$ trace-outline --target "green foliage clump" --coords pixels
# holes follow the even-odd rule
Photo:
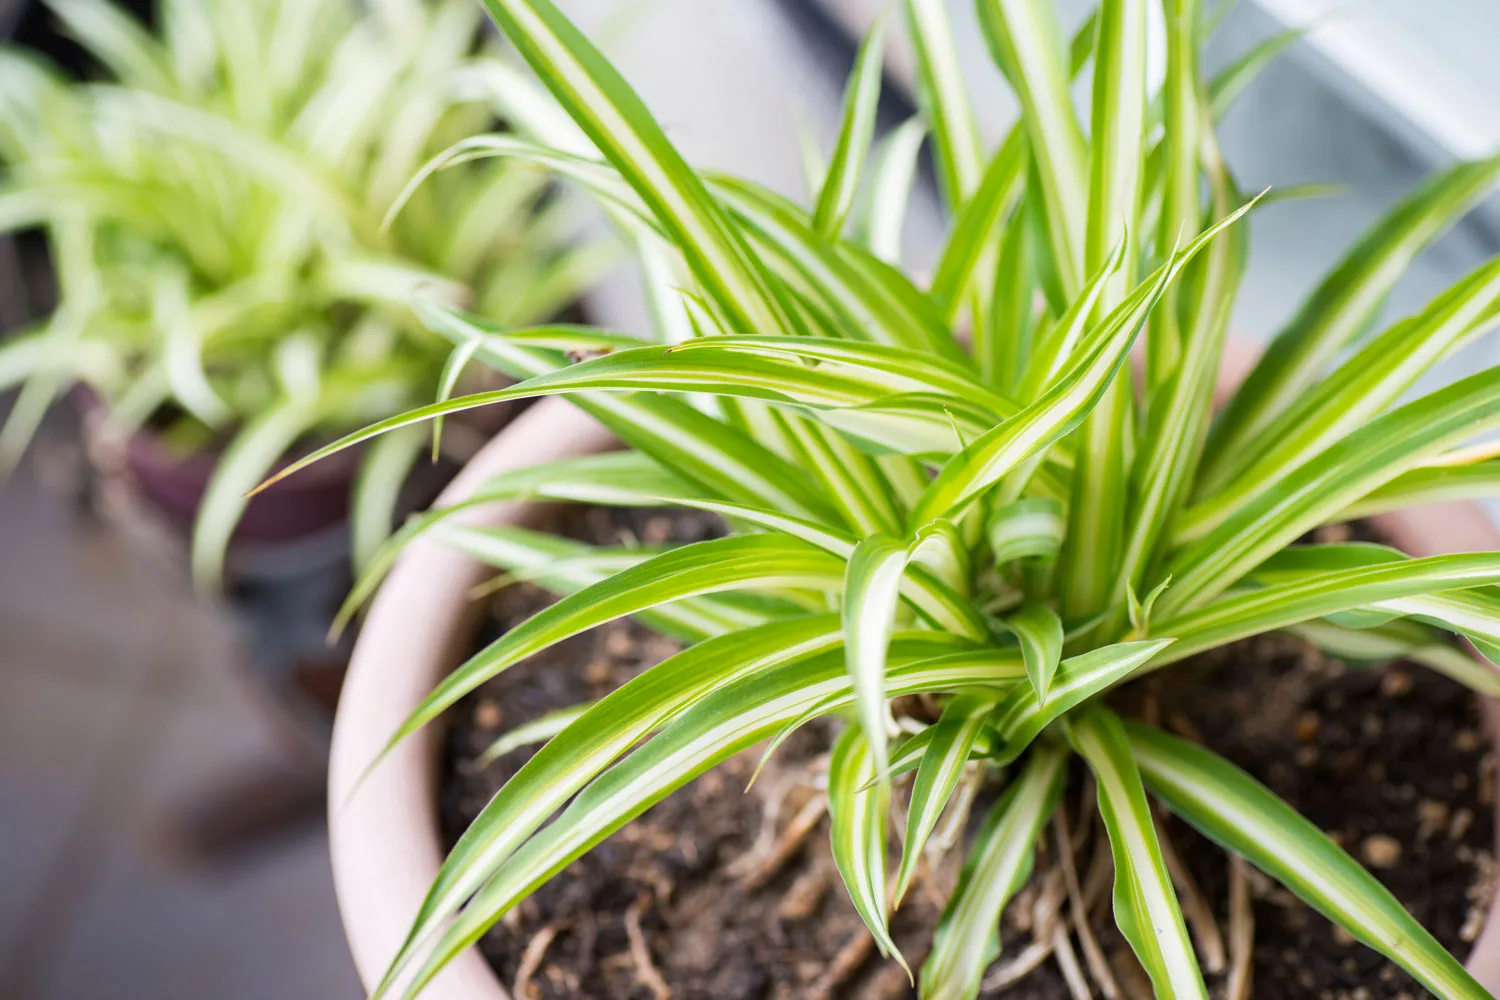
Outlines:
[[[1149,794],[1447,999],[1488,995],[1344,850],[1231,763],[1155,728],[1118,718],[1098,695],[1205,650],[1272,630],[1298,630],[1348,655],[1413,656],[1489,694],[1500,688],[1496,667],[1444,643],[1458,632],[1489,656],[1500,646],[1500,553],[1413,558],[1381,545],[1299,543],[1320,524],[1496,489],[1494,449],[1471,442],[1500,423],[1500,367],[1408,400],[1419,375],[1490,326],[1500,305],[1500,263],[1489,262],[1415,315],[1380,329],[1380,305],[1413,256],[1491,187],[1500,159],[1462,165],[1425,186],[1378,224],[1322,283],[1215,420],[1215,387],[1246,251],[1244,216],[1256,202],[1239,191],[1215,144],[1214,119],[1283,38],[1208,81],[1197,64],[1204,17],[1196,0],[1165,0],[1168,63],[1160,94],[1148,93],[1145,52],[1149,0],[1108,0],[1068,48],[1046,0],[977,0],[994,58],[1021,100],[1022,119],[994,151],[982,148],[955,66],[942,0],[904,0],[918,59],[923,124],[902,127],[869,156],[881,70],[879,31],[864,46],[847,91],[844,126],[808,209],[738,177],[696,172],[680,157],[630,87],[548,0],[484,0],[566,114],[537,112],[527,140],[471,140],[436,165],[483,151],[545,163],[591,192],[635,240],[654,294],[660,344],[579,328],[506,329],[433,302],[425,312],[434,329],[523,383],[393,417],[328,450],[473,405],[563,394],[617,432],[630,451],[514,472],[489,483],[474,502],[524,497],[616,505],[672,505],[722,514],[730,536],[672,549],[596,550],[518,529],[468,529],[436,510],[401,532],[351,599],[361,602],[403,541],[426,531],[558,590],[563,598],[470,658],[422,703],[394,737],[407,738],[484,681],[549,645],[619,615],[637,615],[693,644],[600,700],[537,731],[545,744],[497,794],[452,852],[379,992],[413,992],[550,877],[660,799],[729,756],[826,714],[848,717],[827,775],[834,853],[847,890],[883,951],[900,960],[886,928],[942,813],[965,784],[1009,775],[1007,789],[978,834],[919,976],[924,998],[972,998],[999,947],[1000,912],[1030,874],[1036,837],[1055,809],[1071,756],[1091,770],[1115,868],[1114,917],[1161,997],[1207,996],[1150,812]],[[927,129],[953,224],[930,281],[902,270],[898,241],[921,128]],[[915,771],[898,871],[885,865],[893,782]],[[918,693],[942,706],[934,723],[893,725],[891,699]],[[1093,66],[1086,122],[1070,100],[1071,80]]]
[[[106,403],[116,429],[128,433],[148,420],[167,421],[166,438],[184,452],[229,443],[198,525],[194,562],[200,579],[213,581],[246,492],[299,439],[338,434],[430,399],[458,372],[444,373],[447,344],[424,328],[410,309],[415,294],[435,296],[505,324],[543,321],[571,302],[602,261],[597,246],[570,250],[579,222],[576,203],[551,197],[546,174],[496,160],[447,171],[416,194],[388,228],[382,219],[414,170],[457,139],[495,125],[515,71],[499,59],[498,39],[484,37],[482,12],[468,0],[392,0],[363,8],[356,0],[161,0],[155,33],[110,0],[49,0],[50,11],[99,65],[101,80],[77,83],[26,49],[0,49],[0,231],[43,227],[57,271],[60,301],[53,315],[0,347],[0,388],[24,383],[19,403],[0,435],[0,466],[14,463],[56,395],[81,381]],[[368,553],[388,530],[394,493],[422,442],[409,433],[372,449],[357,500],[357,547]]]

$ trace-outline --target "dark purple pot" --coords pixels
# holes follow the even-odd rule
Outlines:
[[[230,547],[282,545],[317,535],[347,521],[351,491],[358,467],[358,454],[349,450],[319,462],[250,499],[231,539]],[[129,437],[124,449],[125,466],[138,493],[173,524],[187,531],[191,529],[213,471],[223,454],[220,448],[179,457],[147,428]]]
[[[351,449],[316,464],[250,498],[230,542],[231,549],[278,547],[315,537],[347,522],[352,488],[359,466],[359,449]],[[222,445],[185,455],[170,447],[149,425],[108,449],[109,457],[99,464],[124,473],[132,490],[164,519],[185,534],[190,533],[214,470],[224,454]],[[94,393],[80,388],[74,394],[90,438],[99,442],[108,423],[107,407]]]

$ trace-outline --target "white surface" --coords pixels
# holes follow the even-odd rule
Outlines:
[[[832,148],[838,129],[843,82],[839,70],[824,65],[825,52],[809,41],[781,0],[561,0],[560,6],[602,48],[656,116],[674,144],[694,166],[733,171],[807,205],[808,201],[798,135],[805,129],[827,154]],[[627,330],[642,330],[646,321],[634,276],[608,286],[603,321]],[[935,193],[919,188],[907,226],[908,247],[933,247],[942,227]]]
[[[1500,85],[1500,65],[1495,58],[1495,45],[1500,36],[1500,5],[1481,0],[1367,0],[1353,5],[1346,0],[1253,0],[1258,6],[1287,26],[1310,28],[1305,45],[1316,53],[1328,79],[1369,110],[1403,131],[1410,140],[1431,145],[1436,153],[1453,158],[1476,158],[1500,148],[1500,106],[1493,98]]]

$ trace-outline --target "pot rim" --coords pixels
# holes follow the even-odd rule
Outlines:
[[[402,942],[444,856],[436,809],[439,747],[436,727],[428,727],[392,750],[376,769],[364,773],[410,710],[466,655],[483,606],[469,599],[468,592],[486,573],[480,564],[435,540],[419,538],[407,547],[380,588],[366,616],[352,654],[333,729],[328,783],[330,844],[336,895],[357,970],[367,988],[375,987]],[[433,506],[450,505],[468,497],[489,478],[503,471],[604,451],[618,446],[614,435],[562,397],[549,397],[521,413],[485,446],[445,489]],[[509,1000],[509,995],[477,948],[463,952],[425,989],[423,1000]],[[474,508],[454,517],[471,526],[526,525],[535,523],[545,506],[532,502],[512,502]]]
[[[433,540],[419,539],[403,553],[371,605],[352,657],[335,719],[329,773],[330,842],[336,894],[355,964],[366,988],[373,988],[400,945],[445,855],[437,818],[438,744],[436,728],[429,727],[397,747],[367,776],[364,771],[411,709],[464,657],[481,608],[466,595],[485,573],[482,566]],[[618,445],[609,432],[562,397],[550,397],[530,408],[502,431],[459,473],[434,506],[444,506],[467,497],[486,479],[501,471],[607,450]],[[1476,504],[1450,503],[1373,518],[1379,529],[1412,555],[1471,550],[1500,551],[1500,533]],[[459,955],[426,989],[422,1000],[510,1000],[510,996],[476,947]],[[1492,905],[1467,965],[1491,992],[1500,992],[1500,905]],[[518,502],[476,508],[459,516],[469,525],[533,524],[544,506]],[[1492,742],[1500,746],[1500,702],[1483,702]]]

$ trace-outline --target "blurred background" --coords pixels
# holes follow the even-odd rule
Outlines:
[[[0,997],[11,1000],[359,997],[333,898],[323,821],[324,747],[346,646],[326,647],[321,636],[347,582],[348,528],[340,522],[233,557],[219,598],[194,593],[182,528],[150,508],[120,475],[121,457],[91,432],[86,407],[70,397],[49,409],[28,449],[0,489]],[[1224,150],[1244,190],[1314,182],[1340,185],[1336,196],[1271,206],[1253,217],[1251,264],[1235,328],[1260,339],[1273,333],[1346,245],[1394,201],[1440,166],[1500,149],[1500,67],[1489,50],[1500,33],[1500,7],[1489,0],[1242,0],[1229,11],[1211,47],[1210,71],[1291,25],[1309,28],[1241,97],[1222,127]],[[570,0],[561,4],[607,49],[692,160],[745,174],[802,198],[800,132],[829,145],[855,44],[889,0]],[[1390,313],[1406,313],[1500,248],[1500,205],[1493,197],[1423,256],[1392,299]],[[25,233],[0,242],[0,330],[9,335],[52,310],[53,267],[41,241]],[[0,38],[54,58],[69,74],[99,74],[50,9],[34,0],[0,0]],[[975,29],[972,0],[951,0],[963,61],[988,138],[998,137],[1016,113]],[[593,299],[592,318],[629,329],[643,323],[630,275],[613,275]],[[912,113],[910,58],[897,31],[889,61],[883,124],[893,126]],[[942,224],[930,174],[908,228],[909,260],[929,262]],[[1472,353],[1453,359],[1443,377],[1495,361]],[[1086,0],[1057,0],[1066,23],[1082,21]],[[120,5],[147,22],[158,16],[152,0]],[[399,502],[419,504],[431,485],[408,486]]]

